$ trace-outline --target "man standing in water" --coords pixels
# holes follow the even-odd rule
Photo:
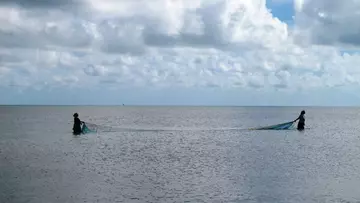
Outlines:
[[[305,126],[305,119],[304,114],[305,116],[305,111],[303,110],[302,109],[301,113],[297,119],[293,121],[296,122],[298,119],[299,121],[297,127],[297,129],[301,131],[304,130]]]
[[[78,113],[76,113],[72,116],[74,117],[73,134],[76,135],[80,135],[82,132],[81,124],[85,123],[81,121],[80,120],[78,117],[79,116]]]

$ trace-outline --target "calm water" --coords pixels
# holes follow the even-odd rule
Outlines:
[[[295,119],[303,108],[265,107],[261,108],[179,107],[8,107],[2,106],[0,112],[0,203],[23,203],[118,202],[234,202],[248,203],[267,202],[273,203],[312,202],[360,202],[360,108],[306,108],[306,130],[302,132],[295,131],[247,131],[241,129],[279,123]],[[72,115],[75,111],[80,113],[80,119],[94,123],[117,127],[119,131],[78,136],[71,135]]]

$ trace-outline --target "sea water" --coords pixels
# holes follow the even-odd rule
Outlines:
[[[249,203],[265,202],[269,203],[316,202],[360,202],[360,126],[360,108],[300,107],[129,107],[67,106],[1,106],[0,111],[0,203],[22,203],[107,202],[240,202]],[[306,110],[306,130],[302,132],[295,130],[273,131],[249,131],[248,128],[270,125],[295,120],[302,109]],[[72,135],[73,112],[78,112],[81,120],[91,123],[114,127],[115,131],[94,133],[77,136]]]

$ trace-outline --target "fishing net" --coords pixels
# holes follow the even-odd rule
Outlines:
[[[159,131],[160,129],[140,129],[134,128],[136,129],[124,128],[119,128],[108,126],[90,123],[88,122],[84,122],[82,126],[82,132],[83,134],[96,133],[113,132],[134,131]],[[243,130],[291,130],[296,129],[295,125],[296,121],[290,121],[292,122],[287,122],[273,125],[257,127],[255,128],[241,129]],[[168,130],[187,130],[182,128],[181,129],[166,129]],[[165,129],[161,129],[161,132],[162,131],[167,130]],[[213,129],[208,129],[211,130],[215,130]],[[240,129],[236,129],[239,130],[241,130]],[[192,129],[195,130],[197,129]],[[225,129],[220,129],[223,130]]]
[[[101,125],[85,122],[84,121],[82,128],[82,132],[85,134],[89,133],[106,132],[112,132],[116,131],[116,129],[110,126]]]
[[[253,130],[288,130],[295,129],[295,123],[296,122],[292,121],[290,122],[289,122],[278,124],[267,126],[255,128],[251,129]]]

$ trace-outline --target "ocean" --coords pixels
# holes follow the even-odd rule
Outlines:
[[[360,202],[359,186],[360,182],[360,108],[349,107],[182,107],[92,106],[0,106],[0,203],[29,203],[126,202],[204,202],[279,203],[346,202],[351,203]],[[301,132],[296,130],[270,131],[250,131],[245,129],[260,126],[275,124],[294,120],[304,108],[306,112],[306,130]],[[72,135],[72,114],[79,112],[79,118],[86,122],[115,127],[113,132],[100,132],[76,136]]]

